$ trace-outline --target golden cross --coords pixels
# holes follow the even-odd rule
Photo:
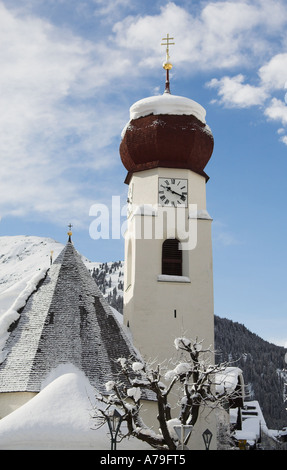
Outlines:
[[[163,45],[167,46],[166,49],[166,59],[167,63],[170,57],[169,54],[169,47],[170,45],[174,45],[175,43],[169,41],[174,40],[173,36],[171,39],[169,36],[169,35],[168,33],[166,38],[162,38],[163,41],[167,41],[165,43],[161,43],[161,45]]]
[[[167,46],[166,49],[166,60],[163,65],[163,67],[166,71],[166,78],[165,93],[170,93],[169,73],[169,69],[170,71],[172,69],[172,65],[169,59],[170,59],[169,52],[169,46],[174,44],[176,43],[172,42],[169,41],[174,40],[174,38],[170,38],[169,35],[168,33],[166,38],[162,38],[163,41],[167,41],[165,43],[161,43],[161,45],[163,45]]]

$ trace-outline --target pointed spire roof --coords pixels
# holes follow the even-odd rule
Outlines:
[[[116,319],[113,313],[69,238],[65,247],[47,272],[46,276],[28,300],[17,323],[12,326],[10,335],[5,347],[7,354],[6,358],[0,366],[0,392],[40,391],[42,382],[52,370],[61,364],[73,364],[85,373],[92,385],[100,391],[105,392],[104,384],[118,372],[116,361],[118,357],[128,357],[137,355],[123,329]]]

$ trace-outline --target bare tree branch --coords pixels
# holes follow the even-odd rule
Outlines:
[[[179,443],[178,438],[171,432],[170,425],[172,419],[170,406],[168,402],[169,396],[175,385],[179,385],[181,397],[178,418],[180,423],[194,426],[198,419],[200,409],[208,407],[211,411],[217,408],[222,408],[226,402],[240,397],[241,389],[225,385],[225,375],[228,370],[229,364],[225,363],[216,365],[210,363],[209,359],[213,357],[211,349],[202,349],[202,342],[197,339],[193,341],[186,338],[176,338],[175,347],[184,356],[182,361],[177,361],[174,368],[168,371],[158,364],[156,366],[143,362],[135,362],[129,359],[118,358],[119,370],[119,376],[106,384],[107,395],[101,395],[98,399],[107,405],[106,410],[99,410],[104,420],[108,420],[108,413],[111,406],[118,408],[122,415],[122,419],[127,423],[127,435],[120,434],[120,438],[131,436],[146,442],[154,448],[175,450]],[[159,425],[160,433],[156,433],[146,426],[141,416],[142,406],[142,401],[151,398],[157,401],[157,417]],[[218,378],[219,374],[223,382],[219,383]],[[221,390],[217,390],[219,384]]]

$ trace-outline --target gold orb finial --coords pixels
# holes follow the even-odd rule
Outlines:
[[[170,41],[175,39],[170,37],[169,36],[169,35],[168,33],[166,38],[162,38],[163,41],[167,41],[160,44],[166,46],[166,60],[163,64],[163,67],[166,71],[166,85],[165,92],[170,93],[169,80],[169,70],[171,70],[173,66],[170,61],[169,48],[170,45],[174,45],[176,43]]]
[[[166,70],[171,70],[173,66],[170,62],[164,62],[163,64],[163,68]]]

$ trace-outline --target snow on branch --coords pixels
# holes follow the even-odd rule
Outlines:
[[[215,365],[210,362],[214,355],[210,349],[203,349],[201,341],[184,338],[177,338],[174,343],[176,350],[181,351],[181,360],[174,363],[174,367],[170,369],[160,363],[156,365],[124,358],[119,358],[117,362],[119,367],[119,375],[106,383],[107,394],[97,398],[106,405],[106,409],[101,411],[103,418],[107,420],[110,407],[114,407],[118,409],[127,425],[127,436],[133,436],[146,442],[154,448],[175,450],[179,444],[178,436],[174,431],[172,423],[194,426],[198,419],[200,409],[207,406],[211,409],[225,407],[227,402],[240,397],[241,390],[238,386],[238,378],[241,373],[240,368],[230,367],[227,363]],[[143,400],[152,399],[157,402],[157,418],[159,426],[159,433],[155,432],[144,423],[142,417]],[[176,393],[179,397],[177,413],[178,417],[172,417],[168,397],[176,385]]]

